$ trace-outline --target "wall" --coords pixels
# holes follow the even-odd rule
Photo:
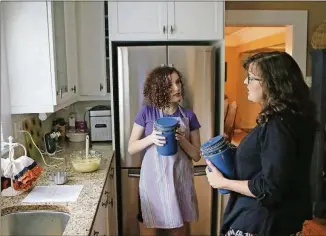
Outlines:
[[[43,133],[50,132],[52,127],[52,122],[55,118],[62,117],[67,121],[69,116],[69,113],[73,111],[77,113],[77,119],[80,120],[84,120],[84,115],[87,109],[94,106],[99,105],[105,105],[110,106],[110,101],[92,101],[90,102],[86,101],[84,102],[78,102],[58,111],[52,114],[49,114],[46,120],[42,122],[42,127]],[[22,122],[26,120],[34,117],[38,117],[38,114],[20,114],[18,115],[13,115],[11,116],[12,124],[13,135],[14,135],[15,129],[15,123],[19,123],[22,124]],[[14,141],[22,144],[26,146],[25,142],[24,135],[23,133],[17,133],[17,136],[16,136]],[[15,148],[15,152],[16,156],[20,156],[23,155],[22,149],[17,148],[17,151]],[[85,116],[86,120],[88,120],[88,116]],[[42,147],[43,146],[38,143],[36,144],[38,144]]]
[[[285,41],[285,33],[280,33],[273,35],[233,47],[226,47],[225,51],[227,66],[227,80],[225,84],[225,93],[229,99],[229,103],[235,100],[238,106],[237,111],[235,122],[235,128],[253,128],[256,124],[255,120],[257,116],[261,109],[260,105],[252,102],[248,101],[247,96],[247,90],[244,84],[244,80],[246,76],[244,69],[242,68],[242,64],[247,57],[260,51],[274,50],[269,48],[280,44],[284,45]],[[284,47],[281,46],[278,50],[284,50]]]
[[[289,2],[266,2],[252,1],[242,2],[226,1],[225,6],[226,10],[308,10],[308,34],[307,39],[308,43],[307,54],[307,75],[311,77],[311,58],[310,53],[311,49],[310,42],[312,35],[320,23],[321,24],[326,18],[325,13],[326,5],[326,1],[320,2],[311,2],[307,1],[301,2],[297,2],[293,1]]]
[[[99,105],[104,105],[110,107],[111,105],[110,101],[109,100],[107,101],[81,101],[71,105],[69,107],[62,109],[58,111],[54,114],[54,117],[61,117],[65,118],[66,121],[68,121],[70,111],[71,112],[76,112],[77,114],[77,120],[84,120],[84,116],[85,114],[85,119],[87,123],[89,118],[87,110],[88,110],[92,107]]]

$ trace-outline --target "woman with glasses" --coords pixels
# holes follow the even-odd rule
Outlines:
[[[312,154],[316,127],[315,114],[315,107],[309,96],[309,89],[304,81],[302,73],[298,65],[290,55],[284,52],[272,52],[260,53],[248,58],[244,65],[248,75],[244,82],[248,90],[248,99],[253,102],[260,103],[263,108],[256,119],[257,125],[242,141],[238,147],[235,158],[235,179],[226,179],[210,162],[206,162],[212,171],[206,170],[210,185],[215,188],[227,189],[232,191],[224,214],[221,235],[242,235],[285,236],[294,235],[301,231],[304,221],[312,218],[312,203],[310,195],[310,165]]]

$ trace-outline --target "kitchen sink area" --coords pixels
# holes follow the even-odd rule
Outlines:
[[[38,210],[28,211],[11,213],[6,215],[1,216],[1,235],[45,235],[62,235],[65,229],[70,217],[69,213],[56,211]]]
[[[112,181],[107,181],[112,171],[110,168],[113,158],[113,151],[111,146],[102,147],[100,144],[94,145],[92,150],[96,150],[102,153],[102,160],[99,168],[95,171],[88,173],[83,173],[75,171],[72,165],[71,161],[74,157],[74,153],[85,150],[85,143],[61,143],[61,147],[65,150],[55,155],[58,158],[62,158],[67,160],[66,166],[54,166],[50,159],[49,162],[52,166],[44,166],[44,171],[33,188],[18,195],[8,197],[0,196],[1,220],[0,235],[22,235],[26,236],[43,235],[62,235],[66,236],[77,235],[93,235],[94,231],[98,231],[108,235],[106,228],[104,230],[105,223],[101,223],[107,218],[101,216],[96,218],[102,219],[100,223],[95,224],[95,219],[99,212],[109,210],[100,204],[108,198],[104,193]],[[52,174],[61,171],[67,172],[67,178],[66,183],[62,185],[58,185],[53,181]],[[76,197],[71,190],[76,188],[81,189]],[[71,193],[68,198],[66,192]],[[110,235],[116,235],[115,232]]]

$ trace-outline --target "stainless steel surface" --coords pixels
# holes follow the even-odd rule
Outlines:
[[[129,139],[135,116],[144,103],[143,92],[142,94],[143,86],[147,73],[156,66],[167,65],[172,65],[182,72],[186,92],[185,97],[182,103],[184,107],[192,109],[195,113],[202,127],[200,128],[201,144],[213,137],[214,114],[216,115],[214,111],[214,76],[215,62],[214,58],[215,48],[212,46],[153,46],[146,47],[142,46],[138,47],[122,47],[118,48],[118,67],[119,89],[119,110],[121,167],[140,167],[143,153],[135,155],[131,157],[127,151]],[[206,165],[203,159],[198,162],[194,162],[194,165]]]
[[[91,140],[92,142],[99,141],[112,141],[112,123],[111,110],[107,109],[108,110],[91,110],[89,113],[90,126]]]
[[[50,173],[49,177],[52,182],[57,185],[61,185],[66,183],[68,179],[68,175],[67,172],[63,171],[57,171],[59,172],[54,172]]]
[[[142,157],[143,153],[134,156],[130,156],[127,151],[129,139],[135,116],[144,103],[143,92],[142,94],[143,84],[147,73],[156,66],[165,65],[172,65],[182,72],[185,89],[185,96],[181,105],[194,111],[201,125],[200,134],[202,144],[214,136],[214,126],[216,117],[223,113],[223,109],[224,83],[224,79],[215,82],[215,77],[220,78],[224,78],[224,54],[223,50],[217,50],[215,46],[156,46],[140,47],[136,47],[118,47],[119,108],[119,117],[121,164],[122,169],[121,171],[123,235],[138,235],[139,227],[136,217],[139,211],[138,194],[138,187]],[[211,219],[212,205],[212,191],[206,177],[205,169],[206,163],[203,159],[198,162],[194,162],[195,169],[194,174],[194,180],[199,206],[199,221],[191,224],[191,235],[210,235],[211,223],[217,219]],[[215,104],[215,96],[219,96],[220,104]],[[223,121],[221,121],[219,129],[223,128]],[[219,85],[218,92],[216,92],[216,85]],[[217,68],[223,68],[219,71],[216,71]]]
[[[215,49],[211,46],[195,46],[191,47],[187,46],[168,46],[168,63],[174,65],[182,73],[185,90],[185,96],[182,102],[183,107],[192,109],[196,115],[201,125],[200,132],[201,143],[205,142],[214,136],[213,132],[214,122],[214,98],[215,94],[214,87],[214,53]],[[202,159],[198,162],[194,162],[193,165],[206,165],[205,161]]]
[[[11,213],[7,215],[1,216],[1,235],[34,235],[40,235],[44,236],[49,235],[61,235],[64,231],[70,217],[69,214],[63,212],[47,211],[30,211],[26,212]]]
[[[121,164],[122,167],[140,167],[143,153],[130,156],[127,150],[132,127],[134,122],[134,118],[141,107],[144,103],[143,90],[143,86],[147,73],[153,68],[162,64],[166,64],[167,57],[166,56],[166,46],[145,47],[141,46],[139,47],[118,47],[118,74],[119,82],[118,87],[119,91],[119,116],[120,142]]]
[[[206,174],[205,171],[205,167],[201,167],[197,166],[199,167],[195,167],[194,176],[194,183],[198,201],[199,219],[197,222],[194,222],[190,224],[190,235],[195,236],[209,236],[210,234],[211,225],[212,219],[211,221],[212,201],[212,189],[207,180]]]

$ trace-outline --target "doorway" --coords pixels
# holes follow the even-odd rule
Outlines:
[[[248,132],[256,126],[256,119],[261,109],[259,104],[251,102],[247,99],[247,89],[244,83],[244,81],[247,76],[246,72],[243,68],[242,65],[248,57],[260,52],[277,51],[286,51],[286,27],[282,26],[278,27],[232,26],[227,25],[225,28],[225,51],[226,73],[226,77],[224,89],[224,98],[225,114],[224,131],[234,145],[238,146],[243,138],[248,134]]]

